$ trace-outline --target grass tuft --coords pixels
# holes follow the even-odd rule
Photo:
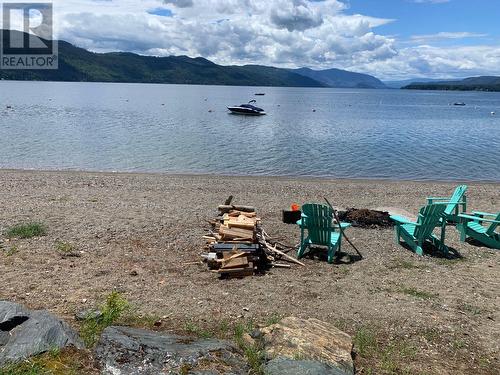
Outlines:
[[[398,290],[402,293],[409,295],[419,299],[428,300],[432,299],[437,298],[438,295],[436,294],[420,290],[417,289],[412,287],[404,287]]]
[[[13,246],[11,247],[7,250],[6,251],[6,256],[10,256],[9,257],[14,255],[19,252],[19,250],[17,246]]]
[[[196,336],[201,338],[205,338],[205,339],[214,337],[213,333],[210,331],[199,326],[193,322],[190,321],[185,323],[184,328],[188,333]]]
[[[46,353],[26,359],[20,362],[8,365],[0,369],[0,375],[75,375],[96,373],[95,369],[88,353],[84,351],[79,351],[72,349],[61,351],[57,349],[53,349]]]
[[[234,337],[235,341],[240,348],[243,352],[250,368],[250,375],[264,375],[264,371],[263,367],[265,360],[265,354],[264,349],[261,343],[257,342],[254,344],[249,344],[244,340],[243,335],[251,333],[254,329],[254,323],[252,320],[246,321],[248,322],[239,323],[235,326],[234,333]]]
[[[68,242],[58,241],[56,241],[55,246],[56,249],[59,254],[63,257],[78,257],[81,255],[76,251],[76,247],[72,244]]]
[[[14,238],[27,239],[35,237],[45,236],[47,232],[46,228],[43,224],[34,222],[33,223],[23,224],[19,224],[15,226],[8,229],[6,233],[6,238]]]
[[[118,292],[112,292],[107,298],[105,304],[100,309],[101,315],[96,317],[96,316],[89,315],[83,322],[80,332],[81,336],[87,347],[92,347],[94,346],[103,330],[117,321],[130,306],[129,302]]]
[[[376,335],[374,331],[367,328],[363,327],[357,331],[354,338],[354,346],[358,354],[362,356],[367,356],[372,355],[378,351],[378,343],[376,339]]]
[[[283,320],[284,316],[280,314],[275,313],[273,314],[267,318],[266,322],[266,326],[268,326],[276,324]]]

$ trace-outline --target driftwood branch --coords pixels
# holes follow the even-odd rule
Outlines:
[[[289,261],[300,265],[304,267],[306,266],[306,265],[298,260],[279,250],[274,247],[270,246],[269,244],[265,243],[267,249],[281,256],[285,259]]]

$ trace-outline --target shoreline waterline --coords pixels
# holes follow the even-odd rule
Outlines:
[[[408,183],[437,184],[447,184],[451,185],[465,183],[478,185],[482,184],[493,185],[500,185],[500,181],[490,180],[458,179],[417,179],[385,178],[351,177],[347,178],[343,177],[319,176],[289,175],[257,175],[253,174],[249,175],[239,174],[209,173],[182,173],[155,171],[119,171],[97,170],[73,169],[33,169],[11,168],[0,168],[0,173],[8,173],[19,174],[23,173],[36,174],[51,174],[49,173],[72,175],[83,175],[118,176],[133,176],[138,177],[142,176],[172,178],[217,178],[240,179],[256,180],[297,181],[312,182],[316,181],[321,182],[339,182],[343,181],[351,183],[371,183],[375,182],[388,184],[401,182]]]

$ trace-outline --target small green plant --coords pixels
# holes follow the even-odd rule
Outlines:
[[[254,322],[251,320],[246,321],[248,322],[239,323],[235,326],[234,333],[234,338],[236,342],[243,352],[250,367],[252,375],[264,375],[263,365],[265,360],[265,354],[261,343],[250,344],[245,341],[243,337],[244,335],[249,333],[254,330]]]
[[[73,252],[75,249],[73,245],[69,243],[61,241],[57,241],[55,245],[56,249],[60,252],[66,254]]]
[[[468,303],[464,303],[460,305],[459,308],[461,311],[469,313],[469,314],[474,316],[479,315],[483,313],[483,310],[477,306]]]
[[[6,235],[9,238],[16,238],[27,239],[35,237],[46,236],[46,228],[43,224],[34,222],[32,223],[24,224],[20,224],[10,228],[7,230]]]
[[[51,349],[46,353],[36,356],[28,358],[20,362],[11,364],[4,367],[0,368],[0,375],[77,375],[87,373],[92,364],[87,352],[72,350],[61,351],[58,349]]]
[[[297,361],[302,360],[303,360],[307,359],[305,355],[300,350],[296,352],[295,352],[293,356],[293,359]]]
[[[416,349],[411,345],[407,342],[403,340],[396,340],[384,348],[381,353],[381,367],[386,373],[391,374],[405,374],[409,375],[413,372],[409,369],[404,367],[408,362],[416,357]]]
[[[186,322],[184,327],[187,332],[198,337],[205,338],[211,338],[213,337],[213,333],[208,330],[205,329],[192,322]]]
[[[19,250],[17,246],[12,246],[6,251],[6,255],[10,257],[11,256],[15,255]]]
[[[80,254],[76,252],[76,249],[74,245],[70,243],[61,241],[56,241],[55,246],[56,250],[59,252],[62,257],[78,257],[81,255]]]
[[[266,325],[267,326],[273,325],[278,323],[283,319],[283,315],[275,313],[273,314],[267,318]]]
[[[409,287],[404,287],[399,290],[401,293],[409,295],[414,297],[417,298],[425,300],[433,299],[437,297],[437,294],[432,293],[416,289],[417,288]]]
[[[112,292],[107,298],[105,304],[100,308],[101,314],[97,316],[90,314],[83,322],[80,333],[87,347],[93,347],[99,336],[104,329],[117,321],[121,317],[124,312],[130,308],[129,302],[118,292]]]
[[[376,336],[374,331],[368,328],[363,327],[357,331],[354,338],[354,346],[359,355],[364,356],[374,355],[373,354],[378,351],[378,343],[376,339]]]
[[[452,343],[452,346],[454,350],[458,350],[462,349],[466,347],[466,342],[463,340],[459,339],[455,339]]]
[[[39,363],[30,359],[14,364],[8,365],[0,369],[0,375],[48,375],[53,373],[49,372]]]

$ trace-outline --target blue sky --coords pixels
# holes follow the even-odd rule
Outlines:
[[[394,19],[394,21],[378,28],[376,32],[386,35],[394,35],[399,41],[405,41],[416,35],[432,35],[440,33],[468,33],[478,35],[480,37],[469,37],[460,39],[448,40],[449,45],[468,45],[480,43],[494,44],[499,42],[500,30],[500,1],[494,0],[458,0],[440,1],[384,0],[350,0],[345,2],[349,7],[346,13],[353,14],[363,14],[383,18]]]
[[[53,0],[55,7],[55,28],[58,38],[95,52],[125,51],[154,56],[185,55],[193,57],[202,56],[220,64],[259,64],[290,68],[307,67],[318,69],[337,68],[372,74],[384,80],[396,80],[410,78],[460,78],[479,75],[500,75],[500,0],[176,0]]]

